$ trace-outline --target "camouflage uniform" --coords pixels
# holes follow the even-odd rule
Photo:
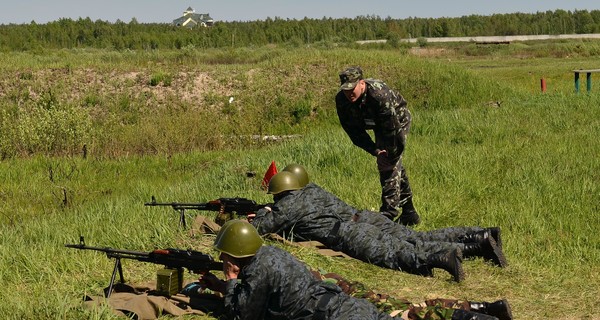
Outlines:
[[[363,96],[353,103],[348,100],[341,90],[335,97],[337,114],[341,125],[354,144],[372,155],[377,156],[378,150],[387,150],[388,158],[394,165],[386,168],[378,164],[382,189],[381,199],[382,203],[380,211],[390,218],[395,218],[398,214],[397,208],[403,206],[412,197],[412,193],[406,172],[402,164],[402,156],[406,143],[406,138],[410,129],[411,115],[407,107],[407,103],[402,96],[391,89],[382,80],[370,79],[364,79],[367,87]],[[374,143],[367,131],[373,129],[375,137]]]
[[[377,227],[371,224],[353,221],[352,217],[358,211],[312,183],[302,189],[293,191],[276,201],[269,210],[265,208],[258,211],[252,223],[260,234],[275,233],[293,240],[314,240],[322,243],[333,250],[341,251],[357,259],[383,267],[421,275],[431,275],[431,268],[428,264],[429,258],[433,255],[459,249],[461,244],[444,242],[429,242],[421,241],[412,243],[382,231]]]
[[[263,246],[257,252],[242,269],[237,279],[227,281],[224,300],[227,319],[375,319],[393,319],[390,315],[380,311],[372,304],[365,300],[352,297],[345,293],[337,286],[317,279],[304,264],[285,251],[275,247]]]
[[[485,228],[477,227],[451,227],[428,231],[417,231],[403,225],[395,223],[376,212],[364,210],[359,210],[349,205],[330,192],[313,183],[310,183],[304,187],[304,201],[319,207],[322,212],[329,212],[330,215],[338,216],[346,221],[354,221],[358,223],[367,224],[374,226],[384,233],[388,234],[397,239],[406,241],[427,250],[434,250],[435,247],[444,247],[448,248],[449,244],[457,245],[461,250],[464,248],[463,240],[467,234],[481,231]],[[296,213],[301,214],[301,207],[296,207]]]

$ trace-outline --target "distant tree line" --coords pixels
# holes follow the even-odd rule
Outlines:
[[[113,23],[100,20],[93,21],[89,18],[82,18],[75,20],[64,18],[44,24],[37,23],[0,25],[0,51],[18,51],[65,48],[109,48],[118,50],[161,49],[241,47],[262,46],[268,44],[283,44],[300,45],[318,43],[346,43],[362,40],[384,39],[395,40],[406,38],[437,37],[490,36],[600,33],[600,10],[577,10],[573,11],[557,10],[528,14],[524,13],[496,14],[488,16],[472,15],[453,18],[419,18],[393,19],[389,17],[384,19],[377,16],[361,16],[354,18],[335,19],[331,18],[312,19],[306,18],[299,20],[293,19],[269,18],[265,20],[249,21],[216,22],[213,27],[189,29],[166,23],[139,23],[135,18],[127,23],[119,21]]]

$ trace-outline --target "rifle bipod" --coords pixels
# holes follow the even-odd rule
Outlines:
[[[115,280],[117,271],[118,271],[120,278],[120,283],[124,284],[125,283],[123,273],[121,261],[121,257],[113,257],[115,258],[115,262],[110,282],[110,283],[107,290],[106,288],[104,294],[106,298],[109,298],[113,290]]]

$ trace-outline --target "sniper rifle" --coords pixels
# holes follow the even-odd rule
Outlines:
[[[258,210],[266,206],[266,204],[258,204],[253,200],[239,197],[229,198],[220,198],[203,203],[177,203],[179,202],[161,203],[157,202],[155,197],[153,195],[150,202],[143,204],[146,206],[171,206],[175,211],[179,212],[180,216],[179,225],[186,229],[185,210],[189,209],[205,211],[214,211],[218,212],[217,223],[221,224],[231,218],[227,214],[244,215],[254,213]]]
[[[183,281],[183,268],[187,269],[190,273],[202,274],[212,270],[223,270],[223,263],[215,261],[210,255],[197,251],[171,248],[163,249],[157,249],[150,252],[144,252],[114,249],[107,247],[94,247],[86,245],[82,235],[79,244],[64,244],[67,247],[84,250],[91,250],[103,252],[110,258],[116,259],[108,289],[105,293],[105,297],[109,297],[112,292],[117,272],[119,273],[120,279],[120,283],[125,283],[123,273],[121,259],[128,259],[157,264],[165,266],[165,268],[157,272],[157,292],[166,295],[172,295],[178,292],[182,289]]]

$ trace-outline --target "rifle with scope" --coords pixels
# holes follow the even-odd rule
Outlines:
[[[222,217],[227,214],[244,215],[254,213],[258,210],[266,206],[266,204],[258,204],[253,200],[239,197],[229,198],[220,198],[203,203],[181,203],[177,202],[163,203],[158,203],[153,195],[150,202],[143,204],[146,206],[169,206],[171,207],[180,214],[180,218],[179,222],[182,227],[186,229],[185,210],[196,210],[213,211],[218,212],[217,220],[221,220],[222,223],[226,221],[231,217]]]
[[[130,259],[155,264],[163,265],[165,268],[157,272],[157,292],[167,295],[172,295],[178,292],[182,289],[183,281],[183,268],[187,269],[190,273],[202,274],[212,270],[223,270],[223,263],[214,260],[210,255],[197,251],[191,250],[170,248],[162,249],[157,249],[150,252],[145,252],[115,249],[107,247],[94,247],[86,245],[83,237],[81,235],[79,244],[65,244],[65,247],[73,248],[83,250],[90,250],[104,252],[108,258],[116,259],[106,297],[111,295],[117,272],[119,273],[121,283],[125,283],[123,275],[122,264],[121,259]]]

